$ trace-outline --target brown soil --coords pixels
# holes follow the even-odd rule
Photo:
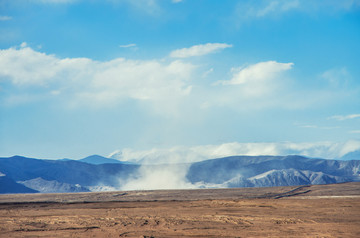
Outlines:
[[[34,194],[0,195],[0,237],[265,237],[360,237],[360,183],[347,183],[343,184],[291,187],[234,189],[174,190],[91,193],[65,194]]]

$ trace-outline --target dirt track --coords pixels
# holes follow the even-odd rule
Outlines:
[[[276,237],[360,237],[360,183],[302,187],[293,187],[250,189],[185,190],[121,192],[76,194],[56,194],[0,195],[0,237],[255,237],[271,236]]]

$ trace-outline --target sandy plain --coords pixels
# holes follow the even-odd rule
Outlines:
[[[58,194],[34,194],[0,195],[0,237],[360,237],[360,183],[346,183],[342,184],[289,187],[257,188],[181,190],[136,191],[125,191],[94,193]]]

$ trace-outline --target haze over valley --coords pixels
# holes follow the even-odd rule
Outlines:
[[[212,146],[199,147],[186,150],[175,149],[154,151],[126,152],[118,152],[112,153],[110,158],[94,155],[78,160],[65,159],[59,160],[42,160],[17,156],[6,158],[0,158],[0,183],[1,193],[32,193],[36,192],[45,193],[105,191],[128,190],[173,189],[220,188],[289,186],[338,183],[360,181],[360,163],[359,152],[356,148],[357,142],[353,141],[342,145],[322,146],[322,153],[329,154],[324,148],[331,148],[333,153],[338,155],[347,148],[352,148],[337,159],[330,159],[312,158],[299,155],[276,156],[272,155],[260,155],[254,156],[246,155],[204,159],[212,152],[214,156],[225,152],[224,150],[220,152],[218,146]],[[264,146],[263,150],[270,150],[265,146],[270,146],[275,151],[277,146],[285,151],[285,144],[277,145],[252,144],[251,147],[259,148]],[[230,144],[222,147],[235,149],[244,150],[245,145],[237,144]],[[298,145],[298,148],[305,148],[304,153],[317,149]],[[292,150],[297,147],[291,143]],[[130,153],[134,158],[129,160]],[[135,156],[142,155],[141,159]],[[335,148],[340,149],[336,153]],[[249,149],[248,143],[245,148]],[[316,153],[321,153],[318,149]]]

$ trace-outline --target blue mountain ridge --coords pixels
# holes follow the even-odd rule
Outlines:
[[[188,169],[183,181],[202,187],[254,187],[283,186],[313,184],[325,184],[356,181],[360,181],[360,160],[350,160],[344,161],[338,160],[315,159],[293,155],[291,156],[233,156],[192,163],[187,165]],[[21,193],[44,192],[73,192],[88,191],[90,186],[105,186],[117,188],[122,184],[141,175],[140,165],[119,163],[92,164],[84,161],[89,161],[89,157],[80,160],[43,160],[16,156],[6,158],[0,158],[0,193]],[[103,159],[97,156],[90,157],[92,163],[109,162],[107,158]],[[151,172],[157,165],[142,165],[142,168],[149,167]],[[179,164],[170,164],[163,168],[179,167]]]
[[[61,161],[59,160],[42,160],[17,156],[6,158],[0,158],[0,172],[4,174],[15,181],[24,181],[41,178],[47,181],[55,181],[72,185],[78,184],[82,186],[95,186],[101,183],[116,187],[119,186],[119,180],[127,178],[138,169],[139,165],[121,164],[103,164],[95,165],[83,162],[72,160]],[[1,188],[5,185],[0,184]]]
[[[125,161],[121,161],[116,159],[107,158],[99,155],[92,155],[87,157],[86,157],[82,159],[76,161],[85,162],[91,164],[99,165],[100,164],[135,164],[130,162]]]

